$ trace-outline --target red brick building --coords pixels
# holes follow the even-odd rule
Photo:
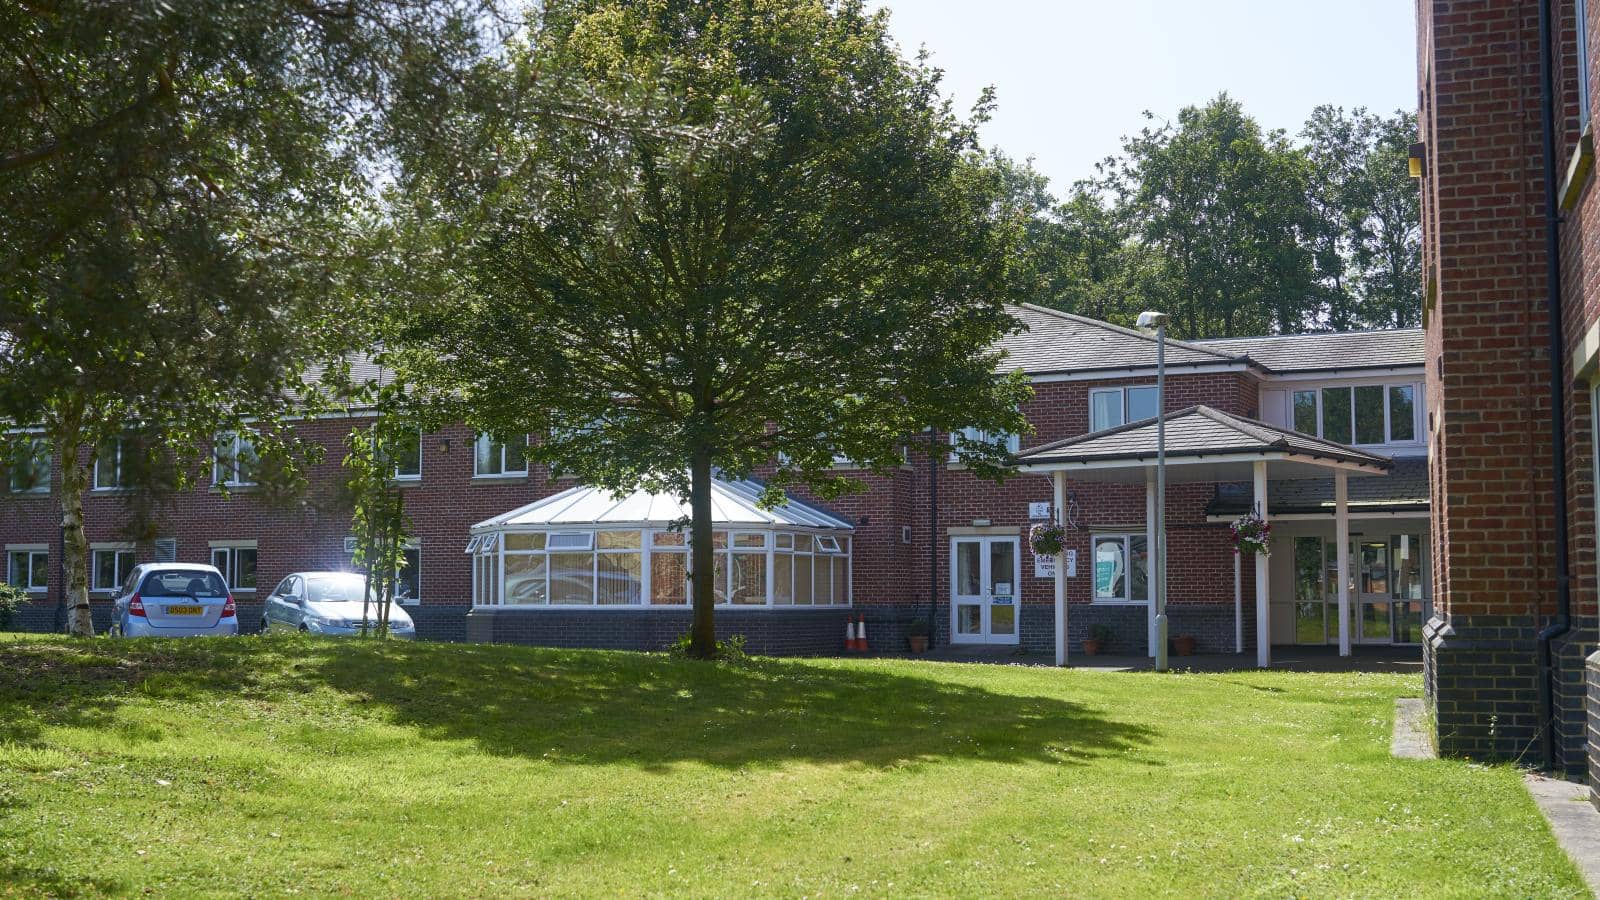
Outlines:
[[[905,626],[917,617],[930,621],[935,642],[994,643],[1048,653],[1055,645],[1055,580],[1027,546],[1027,527],[1054,514],[1052,478],[1022,473],[999,485],[977,479],[956,465],[915,457],[896,472],[862,475],[867,490],[815,508],[844,522],[842,562],[827,561],[830,580],[843,573],[843,588],[796,589],[798,565],[821,571],[822,548],[809,561],[790,557],[816,530],[728,526],[729,604],[717,614],[721,632],[745,634],[754,650],[826,654],[840,649],[846,616],[866,615],[874,647],[900,650]],[[1263,420],[1229,427],[1280,457],[1368,459],[1349,481],[1350,642],[1416,643],[1426,616],[1427,575],[1420,563],[1428,543],[1421,332],[1414,330],[1168,343],[1166,411],[1204,407],[1229,420]],[[399,478],[417,538],[406,573],[411,613],[422,637],[641,648],[661,647],[688,629],[688,611],[670,585],[659,595],[638,558],[657,541],[660,523],[633,519],[623,528],[598,522],[558,529],[594,533],[558,555],[547,537],[484,541],[486,532],[551,531],[550,526],[473,527],[573,487],[460,427],[422,435],[414,453],[402,454]],[[86,502],[95,616],[104,628],[119,572],[157,556],[216,563],[230,576],[245,629],[258,625],[263,597],[290,571],[349,567],[349,512],[338,503],[342,438],[364,419],[359,413],[300,422],[300,433],[328,446],[327,459],[312,468],[307,496],[280,507],[242,484],[174,497],[158,540],[129,545],[119,529],[123,501],[109,467]],[[1045,447],[1093,433],[1143,434],[1133,423],[1155,415],[1155,340],[1138,332],[1034,307],[1016,309],[1028,330],[1007,340],[1007,364],[1029,373],[1036,393],[1025,412],[1035,432],[1015,439],[1016,449]],[[1084,473],[1065,482],[1061,512],[1069,530],[1063,565],[1072,651],[1095,624],[1111,629],[1110,652],[1153,653],[1148,572],[1149,514],[1146,484],[1109,481]],[[1170,634],[1195,636],[1203,653],[1251,650],[1257,646],[1256,569],[1249,559],[1236,571],[1227,524],[1252,506],[1251,486],[1209,479],[1175,479],[1168,496]],[[1273,476],[1265,499],[1276,529],[1267,578],[1270,643],[1339,643],[1334,478],[1314,467]],[[23,613],[25,627],[48,630],[60,624],[59,471],[31,486],[25,476],[0,496],[0,532],[11,580],[33,586],[36,599]],[[581,564],[591,553],[593,578],[532,573]],[[475,577],[500,578],[509,559],[519,582],[486,586]],[[745,553],[768,556],[765,570]],[[224,463],[219,480],[237,477]]]
[[[1600,285],[1587,263],[1600,258],[1600,198],[1592,188],[1593,24],[1584,0],[1420,0],[1418,7],[1419,112],[1422,195],[1425,352],[1436,613],[1425,634],[1427,692],[1444,752],[1537,761],[1577,776],[1585,767],[1584,658],[1596,648],[1594,391],[1600,338]]]

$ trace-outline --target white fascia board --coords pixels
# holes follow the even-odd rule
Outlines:
[[[1393,381],[1396,376],[1421,379],[1425,376],[1425,367],[1418,365],[1348,368],[1333,368],[1282,373],[1270,372],[1264,380],[1268,383],[1283,382],[1325,382],[1330,386],[1341,386],[1360,383],[1381,383]]]
[[[1134,377],[1153,377],[1157,367],[1153,365],[1115,369],[1089,370],[1055,373],[1033,374],[1028,375],[1030,383],[1048,383],[1110,380]],[[1194,374],[1249,371],[1251,367],[1243,363],[1219,363],[1195,365],[1167,364],[1165,373],[1170,377]]]
[[[1230,462],[1283,461],[1301,462],[1329,469],[1343,469],[1360,474],[1385,475],[1390,471],[1363,463],[1330,459],[1310,454],[1274,451],[1265,453],[1257,452],[1208,454],[1200,456],[1167,456],[1166,465],[1170,467],[1197,464],[1211,465]],[[1144,468],[1154,466],[1158,456],[1152,451],[1148,456],[1093,462],[1058,462],[1031,464],[1024,463],[1013,466],[1018,472],[1026,473],[1067,472],[1117,468]]]
[[[1350,521],[1367,520],[1416,519],[1426,520],[1431,516],[1428,510],[1410,511],[1363,511],[1353,509],[1348,512]],[[1336,514],[1331,510],[1326,513],[1307,513],[1273,514],[1269,516],[1272,521],[1318,521],[1333,522]],[[1230,523],[1236,520],[1237,516],[1227,515],[1206,515],[1206,521],[1210,523]]]

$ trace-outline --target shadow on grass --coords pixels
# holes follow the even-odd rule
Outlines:
[[[1149,743],[1156,733],[1145,725],[1109,720],[1098,711],[1060,698],[1011,695],[942,680],[936,668],[915,676],[880,668],[761,658],[742,664],[709,664],[627,652],[569,651],[500,646],[345,642],[296,638],[233,641],[132,641],[114,644],[50,642],[0,644],[0,740],[29,741],[43,723],[106,727],[117,705],[135,695],[173,700],[230,695],[270,699],[326,686],[395,724],[416,727],[433,739],[470,741],[485,752],[574,765],[625,763],[652,770],[690,761],[722,767],[776,764],[791,760],[891,766],[948,758],[1081,764]]]

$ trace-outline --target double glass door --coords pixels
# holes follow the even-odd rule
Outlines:
[[[1365,644],[1420,644],[1422,628],[1427,616],[1427,601],[1423,571],[1426,545],[1418,532],[1362,536],[1350,543],[1351,577],[1352,641]],[[1295,537],[1295,642],[1302,644],[1338,643],[1337,544],[1320,537]]]
[[[952,539],[952,641],[956,643],[1017,644],[1018,638],[1020,571],[1019,539],[1015,537],[983,537],[958,537]]]

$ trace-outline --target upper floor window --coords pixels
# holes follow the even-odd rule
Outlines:
[[[476,439],[474,459],[474,476],[518,476],[527,474],[526,450],[527,442],[525,436],[508,439],[504,439],[482,432]]]
[[[1293,426],[1296,431],[1344,444],[1367,445],[1415,442],[1417,433],[1416,384],[1401,384],[1346,386],[1294,391],[1292,395]]]
[[[252,485],[256,483],[256,469],[258,461],[252,435],[248,432],[226,432],[218,436],[214,458],[213,483],[231,486]]]
[[[421,479],[422,457],[422,436],[420,430],[407,432],[396,440],[387,450],[386,455],[394,462],[393,477],[397,480],[417,480]]]
[[[11,491],[22,493],[48,493],[50,485],[51,446],[48,440],[41,438],[24,438],[9,462],[9,479]]]
[[[98,490],[111,490],[125,487],[123,461],[124,441],[121,437],[105,440],[97,449],[95,465],[93,473],[93,489]]]
[[[1020,450],[1020,436],[1015,434],[1000,435],[980,429],[968,427],[950,434],[949,439],[952,446],[958,444],[958,436],[966,441],[988,443],[999,443],[1002,439],[1008,452],[1014,454]],[[953,463],[958,460],[957,454],[952,453],[950,458]]]
[[[1153,386],[1142,386],[1096,389],[1090,391],[1090,431],[1098,431],[1119,426],[1123,424],[1153,418],[1157,415],[1158,408],[1157,387]]]

